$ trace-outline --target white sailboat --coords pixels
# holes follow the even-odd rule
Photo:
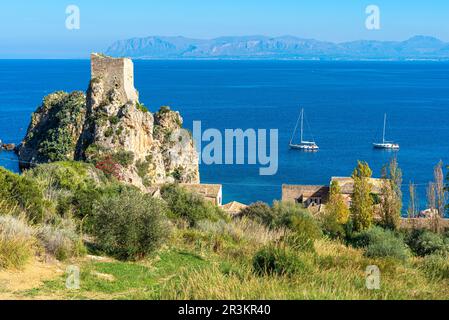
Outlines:
[[[396,142],[387,141],[385,140],[386,128],[387,114],[385,114],[384,118],[383,137],[382,142],[380,143],[373,143],[373,147],[377,149],[388,149],[397,150],[400,148],[399,144],[395,143]]]
[[[303,110],[302,108],[300,117],[298,119],[292,136],[289,145],[291,149],[296,149],[304,151],[318,151],[319,149],[318,145],[313,141],[306,141],[303,139],[304,129],[304,108]],[[299,124],[300,122],[300,138],[301,140],[299,144],[292,143],[296,134]]]

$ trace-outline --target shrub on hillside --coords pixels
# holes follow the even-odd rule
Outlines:
[[[294,223],[295,219],[299,217],[303,217],[307,216],[310,217],[309,211],[301,206],[293,202],[287,201],[275,201],[272,208],[273,214],[273,219],[272,226],[277,228],[281,227],[292,228],[294,229]]]
[[[45,199],[56,211],[61,217],[71,213],[76,217],[81,219],[92,214],[92,207],[93,203],[104,195],[109,195],[118,193],[124,187],[120,184],[107,178],[101,171],[96,169],[92,164],[72,161],[73,162],[58,162],[39,165],[31,170],[26,171],[24,174],[27,178],[34,180],[42,188]]]
[[[161,191],[162,197],[168,204],[170,211],[170,217],[177,219],[183,219],[187,220],[191,227],[199,221],[207,219],[213,221],[217,221],[222,218],[224,218],[224,214],[221,209],[220,209],[211,203],[205,200],[202,196],[188,191],[180,186],[172,184],[164,186]]]
[[[156,250],[164,241],[168,235],[168,226],[166,222],[166,216],[168,213],[168,209],[164,202],[150,197],[132,188],[128,188],[119,194],[103,197],[94,206],[92,224],[97,243],[105,252],[113,255],[125,260],[134,260],[142,258]]]
[[[392,231],[383,229],[379,227],[373,227],[369,229],[356,234],[351,241],[353,246],[363,248],[365,249],[365,256],[372,258],[378,258],[389,257],[401,260],[406,260],[409,256],[409,251],[403,240],[395,235]]]
[[[27,215],[29,219],[35,222],[39,222],[45,220],[46,204],[44,199],[42,190],[37,182],[28,177],[15,174],[3,168],[0,168],[0,200],[6,201],[9,205],[20,207]]]
[[[414,230],[406,237],[406,241],[408,245],[415,254],[419,256],[423,256],[430,255],[434,253],[442,252],[447,251],[449,247],[445,244],[443,236],[426,230]]]
[[[82,219],[93,216],[94,204],[98,201],[103,197],[112,197],[118,195],[125,190],[132,187],[128,186],[118,183],[111,183],[104,186],[93,187],[84,189],[79,189],[74,192],[70,199],[70,203],[71,209],[75,217]],[[86,223],[88,224],[91,222],[87,219]]]
[[[263,202],[257,202],[252,204],[240,211],[236,218],[247,218],[266,226],[271,227],[274,219],[274,215],[272,210],[270,206]]]
[[[274,246],[268,246],[263,248],[254,255],[252,264],[253,266],[253,270],[258,276],[269,275],[280,275],[278,276],[288,275],[288,276],[307,271],[309,266],[304,262],[289,248],[282,248]]]
[[[50,198],[51,194],[61,190],[73,192],[80,189],[87,189],[106,180],[104,176],[90,164],[72,161],[70,162],[58,162],[47,164],[41,164],[31,170],[26,171],[24,175],[37,181]]]
[[[423,259],[419,268],[424,271],[424,272],[430,279],[436,280],[449,279],[449,255],[445,254],[432,254],[427,256]]]
[[[324,214],[321,218],[320,223],[321,221],[321,227],[325,235],[332,239],[345,239],[346,237],[346,232],[345,225],[341,224],[338,220],[337,216],[333,214]]]
[[[33,255],[34,236],[34,232],[33,228],[29,226],[24,218],[19,218],[7,215],[3,216],[0,216],[0,269],[5,268],[22,268]]]
[[[39,226],[36,234],[37,238],[47,253],[52,255],[62,261],[72,257],[84,255],[86,251],[81,237],[78,232],[74,221],[69,219],[64,219],[53,225],[47,224]]]
[[[295,249],[301,251],[314,251],[314,245],[315,241],[322,237],[322,232],[317,222],[313,217],[308,214],[304,214],[293,217],[291,223],[290,227],[291,231],[285,238],[285,242]]]

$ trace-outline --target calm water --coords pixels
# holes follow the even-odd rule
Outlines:
[[[373,150],[370,143],[381,138],[383,115],[387,111],[389,119],[387,136],[401,143],[398,159],[404,174],[404,184],[412,180],[419,185],[420,201],[425,202],[425,184],[432,178],[433,166],[441,159],[449,164],[449,63],[425,62],[308,62],[178,61],[135,61],[136,84],[141,100],[154,111],[161,105],[169,105],[182,112],[186,127],[191,128],[193,120],[201,120],[203,128],[268,128],[279,128],[279,170],[275,176],[258,176],[258,166],[238,165],[201,166],[201,177],[203,182],[220,183],[224,184],[224,201],[237,200],[247,203],[259,200],[270,202],[280,197],[282,183],[299,184],[328,184],[331,176],[349,176],[358,159],[368,161],[377,177],[383,165],[394,153]],[[25,133],[31,114],[40,103],[44,95],[57,90],[85,90],[89,81],[89,61],[0,61],[0,140],[18,143]],[[318,153],[310,154],[288,150],[288,143],[299,113],[298,104],[303,106],[314,136],[321,148]],[[0,156],[0,165],[17,171],[14,155],[3,152]]]

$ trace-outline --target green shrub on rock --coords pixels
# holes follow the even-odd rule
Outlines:
[[[113,255],[125,260],[136,260],[144,257],[155,251],[164,241],[167,238],[169,231],[166,219],[168,213],[168,209],[164,202],[148,196],[133,188],[126,188],[119,194],[102,197],[94,206],[92,222],[93,229],[93,233],[96,238],[97,243],[105,252]]]

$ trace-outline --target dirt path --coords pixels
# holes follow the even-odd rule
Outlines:
[[[54,279],[62,275],[65,267],[62,263],[54,261],[55,262],[44,262],[34,259],[22,270],[16,270],[0,271],[0,300],[23,299],[24,297],[17,293],[40,287],[46,281]]]

